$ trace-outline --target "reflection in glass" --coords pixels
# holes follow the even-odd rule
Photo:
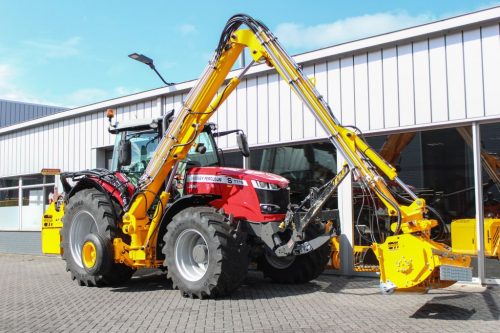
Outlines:
[[[41,217],[43,213],[44,203],[44,192],[43,188],[34,188],[32,189],[23,189],[22,212],[22,230],[41,230]]]
[[[290,181],[290,195],[291,203],[298,204],[309,194],[309,190],[314,187],[319,188],[336,175],[336,153],[334,148],[330,142],[320,142],[314,143],[258,149],[251,151],[251,169],[266,171],[285,177]],[[324,208],[337,208],[336,200],[332,200]]]
[[[439,225],[432,230],[432,237],[438,241],[451,245],[451,226],[453,221],[464,219],[475,219],[475,203],[473,161],[471,144],[463,136],[463,132],[470,131],[470,127],[465,127],[415,132],[397,133],[386,136],[369,137],[367,140],[373,148],[398,170],[399,177],[421,198],[425,199],[428,207],[434,208],[428,212],[429,218],[438,220]],[[360,190],[361,187],[355,184],[353,189],[355,224],[355,245],[368,245],[374,241],[381,242],[391,233],[389,219],[385,210],[381,208],[377,198],[373,198]],[[407,204],[409,197],[405,194],[391,181],[386,180],[390,189],[401,204]],[[477,265],[474,263],[474,275],[477,276]]]
[[[0,230],[19,230],[19,221],[18,223],[19,215],[19,204],[18,206],[19,198],[19,192],[16,188],[15,190],[0,190]]]
[[[484,224],[485,264],[485,278],[500,279],[500,186],[499,182],[500,176],[500,123],[489,124],[481,125],[480,131],[481,135],[482,161],[483,192],[484,204],[484,215],[485,219]]]

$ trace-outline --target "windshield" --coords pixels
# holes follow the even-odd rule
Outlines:
[[[120,171],[125,173],[132,174],[141,175],[144,171],[153,155],[157,147],[159,140],[157,132],[153,131],[128,131],[116,136],[111,167],[112,171]],[[195,144],[190,150],[186,161],[188,166],[215,166],[219,165],[219,161],[217,153],[217,149],[213,138],[206,132],[202,132],[197,139]],[[122,165],[119,169],[118,165],[119,147],[119,141],[123,138],[131,142],[131,163],[128,165]],[[206,149],[204,155],[195,151],[196,144],[202,143]]]
[[[195,142],[196,142],[191,148],[188,153],[187,164],[190,166],[200,166],[204,167],[209,166],[218,166],[219,162],[215,143],[212,137],[205,132],[202,132]],[[203,154],[196,152],[196,145],[203,144],[207,150]]]

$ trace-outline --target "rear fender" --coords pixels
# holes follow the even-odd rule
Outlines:
[[[114,215],[115,221],[119,221],[124,204],[123,199],[120,195],[120,192],[114,189],[111,185],[107,183],[91,177],[82,177],[74,187],[72,187],[65,197],[65,203],[67,203],[70,198],[78,192],[84,189],[94,188],[106,195],[108,197],[108,201],[113,204],[111,204]],[[113,197],[116,200],[112,200]]]

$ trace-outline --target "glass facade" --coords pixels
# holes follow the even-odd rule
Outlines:
[[[251,150],[250,163],[250,168],[256,170],[260,170],[274,173],[286,178],[290,181],[290,195],[291,203],[295,204],[299,204],[309,192],[309,189],[313,187],[320,187],[335,176],[336,172],[336,153],[334,147],[328,142],[317,142],[312,143],[256,149]],[[329,208],[337,208],[336,200],[334,199],[328,204]]]
[[[0,224],[0,230],[19,230],[19,189],[1,190],[0,188],[0,217],[1,215]]]
[[[397,169],[399,177],[420,197],[424,198],[429,206],[434,209],[429,215],[440,222],[440,226],[433,229],[434,238],[451,246],[458,252],[472,254],[473,276],[479,276],[478,268],[477,245],[474,239],[476,226],[476,209],[472,126],[450,128],[410,132],[368,137],[367,142]],[[290,183],[292,203],[298,203],[308,194],[311,187],[317,187],[335,175],[336,157],[334,149],[328,141],[251,149],[250,168],[275,173],[289,179]],[[484,207],[484,222],[485,264],[485,278],[500,279],[500,185],[498,181],[500,177],[500,123],[481,125],[482,167]],[[353,182],[353,245],[369,245],[373,240],[382,241],[390,232],[390,223],[379,208],[378,203],[364,193],[359,185]],[[452,226],[458,223],[470,223],[470,233],[457,233]],[[388,185],[398,195],[404,196],[389,180]],[[471,243],[463,249],[463,242]],[[331,208],[337,207],[335,199]]]
[[[237,151],[233,152],[221,152],[220,154],[222,162],[222,165],[226,167],[243,168],[243,156],[241,152],[240,151]]]
[[[439,223],[438,227],[433,228],[432,235],[434,239],[453,247],[455,251],[469,254],[468,250],[462,246],[463,234],[458,234],[457,223],[474,220],[475,217],[474,166],[471,131],[471,126],[453,128],[399,133],[380,136],[368,137],[367,140],[373,148],[398,170],[399,177],[420,197],[425,199],[427,205],[430,209],[429,218],[436,219]],[[367,245],[374,240],[381,242],[391,233],[388,218],[383,214],[376,214],[379,210],[377,203],[363,193],[355,193],[358,186],[354,186],[354,192],[353,209],[355,218],[354,239],[354,245]],[[402,196],[400,202],[404,203],[404,197],[409,198],[401,190],[389,181],[388,183],[394,193],[395,197]],[[478,276],[477,261],[474,257],[473,262],[473,275]],[[474,229],[475,220],[470,227]]]
[[[500,181],[500,123],[495,123],[481,125],[480,130],[481,139],[482,175],[484,206],[484,218],[485,270],[485,277],[491,279],[500,279]]]
[[[44,176],[39,173],[34,175],[30,175],[18,177],[0,178],[0,231],[36,231],[41,230],[41,217],[46,207],[53,198],[55,190],[55,176]]]

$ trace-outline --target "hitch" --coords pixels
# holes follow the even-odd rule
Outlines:
[[[311,240],[300,242],[294,242],[293,237],[285,244],[277,247],[273,252],[279,257],[285,257],[291,255],[302,255],[308,253],[317,249],[323,245],[331,239],[331,238],[336,236],[335,230],[333,228],[325,234],[317,237]]]

